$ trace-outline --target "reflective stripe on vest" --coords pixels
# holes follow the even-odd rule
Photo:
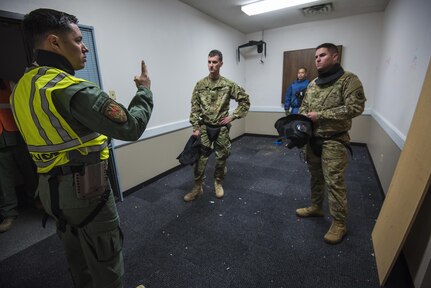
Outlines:
[[[18,131],[18,128],[13,117],[10,104],[9,104],[11,92],[9,81],[0,79],[3,82],[6,89],[0,89],[0,135],[3,131],[3,129],[10,132]]]
[[[27,145],[31,155],[38,168],[38,173],[46,173],[56,166],[64,165],[74,159],[69,159],[69,151],[79,151],[80,155],[87,155],[94,152],[100,152],[100,161],[109,158],[109,151],[107,145],[107,137],[98,133],[94,132],[84,135],[78,135],[56,109],[52,100],[52,96],[55,91],[64,89],[72,85],[87,81],[73,76],[72,76],[58,69],[47,67],[36,67],[26,72],[17,85],[11,97],[12,109],[14,113],[15,119]]]

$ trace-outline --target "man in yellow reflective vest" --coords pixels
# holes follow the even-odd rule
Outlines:
[[[107,160],[109,156],[108,137],[129,141],[137,140],[143,133],[149,120],[153,106],[151,84],[145,63],[141,62],[141,74],[134,79],[137,91],[128,109],[113,100],[95,84],[73,76],[76,70],[84,69],[88,50],[83,41],[77,18],[66,13],[50,9],[37,9],[24,16],[23,27],[27,40],[35,50],[35,62],[18,82],[11,97],[12,108],[17,125],[22,134],[39,174],[39,183],[38,192],[45,211],[56,219],[58,233],[64,245],[67,259],[75,287],[123,287],[122,278],[124,271],[122,249],[122,235],[119,225],[119,219],[114,199],[106,172]]]

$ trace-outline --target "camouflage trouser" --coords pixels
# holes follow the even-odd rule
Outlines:
[[[216,140],[212,143],[208,138],[208,137],[205,125],[201,125],[200,129],[201,133],[201,141],[202,145],[206,147],[198,160],[194,166],[194,175],[195,181],[202,180],[204,175],[209,155],[206,153],[213,145],[216,159],[214,177],[216,179],[223,180],[227,172],[226,161],[230,154],[231,148],[231,143],[229,135],[229,128],[225,126],[221,127],[220,132]]]
[[[306,146],[306,151],[308,166],[311,176],[311,200],[312,204],[322,207],[324,196],[325,183],[328,193],[328,201],[330,213],[333,219],[344,222],[347,215],[347,202],[346,189],[344,181],[344,173],[348,163],[347,150],[343,144],[337,141],[330,140],[326,140],[323,145],[322,155],[321,158],[314,155],[309,145]]]

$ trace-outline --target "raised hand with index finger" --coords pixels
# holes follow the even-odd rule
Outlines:
[[[142,60],[141,63],[141,75],[137,76],[134,77],[134,81],[137,87],[141,85],[149,89],[150,89],[151,83],[151,81],[149,77],[148,78],[148,73],[146,65],[144,60]]]

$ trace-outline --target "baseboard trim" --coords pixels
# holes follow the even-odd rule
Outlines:
[[[130,188],[123,192],[123,197],[126,197],[146,186],[183,167],[185,166],[180,164],[159,174],[131,188]],[[245,133],[231,140],[234,142],[246,136],[260,137],[271,138],[275,139],[280,137],[273,135],[257,134],[249,133]],[[384,196],[383,190],[375,168],[370,154],[367,147],[367,151],[373,165],[374,171],[379,184],[379,187],[382,194]],[[363,146],[367,146],[367,144],[366,143],[362,143],[352,142],[351,145]]]
[[[404,135],[377,112],[373,111],[371,115],[394,142],[402,151],[405,142],[406,136]]]

